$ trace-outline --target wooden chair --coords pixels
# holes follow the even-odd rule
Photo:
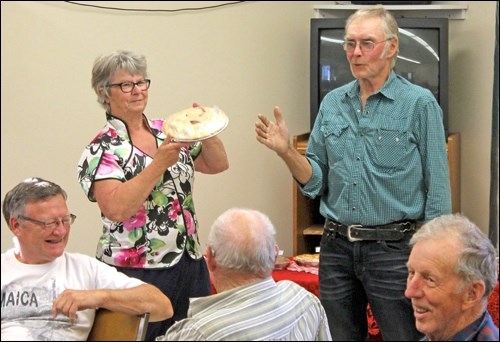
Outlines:
[[[114,312],[106,309],[101,308],[96,311],[94,323],[89,335],[87,341],[144,341],[147,327],[149,322],[149,312],[139,316],[130,315],[118,312]]]

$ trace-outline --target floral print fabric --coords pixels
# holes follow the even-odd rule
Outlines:
[[[96,257],[105,263],[121,267],[148,268],[170,267],[177,264],[185,249],[192,258],[197,259],[202,258],[197,230],[198,223],[195,212],[192,191],[194,179],[194,160],[201,151],[201,143],[196,143],[187,148],[182,149],[177,163],[168,168],[156,185],[140,209],[128,220],[121,222],[111,221],[101,213],[103,232],[98,242]],[[90,201],[96,202],[93,192],[93,182],[108,179],[116,179],[124,182],[136,176],[154,160],[148,155],[132,145],[126,123],[108,113],[106,125],[84,150],[78,164],[78,179],[83,190]],[[162,129],[163,119],[149,120],[143,116],[157,140],[157,145],[161,144],[166,137]]]

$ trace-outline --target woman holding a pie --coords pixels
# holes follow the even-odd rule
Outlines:
[[[84,149],[78,164],[78,179],[85,194],[90,201],[97,202],[101,212],[102,234],[98,242],[96,258],[115,267],[122,272],[157,286],[168,296],[174,307],[174,316],[168,321],[149,323],[146,340],[153,340],[158,336],[164,334],[173,321],[186,317],[190,298],[210,295],[209,275],[202,253],[197,233],[198,225],[192,194],[194,171],[210,174],[221,173],[229,167],[223,142],[213,133],[207,138],[200,135],[199,128],[196,139],[179,141],[164,132],[164,119],[148,119],[144,113],[148,99],[148,90],[151,82],[148,78],[146,58],[136,52],[119,50],[99,57],[95,61],[92,72],[92,86],[97,95],[97,100],[105,108],[106,124]]]

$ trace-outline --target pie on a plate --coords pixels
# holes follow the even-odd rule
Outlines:
[[[290,260],[287,258],[283,256],[277,256],[275,262],[275,269],[284,270],[290,264]]]
[[[318,266],[319,264],[319,254],[302,254],[294,257],[294,259],[297,263],[298,264],[304,266]]]
[[[224,130],[228,123],[228,118],[224,112],[217,107],[194,107],[182,110],[169,116],[165,121],[163,127],[165,133],[177,141],[184,141],[189,142],[201,140],[214,136]]]

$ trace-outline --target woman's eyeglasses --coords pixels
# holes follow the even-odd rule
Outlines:
[[[150,86],[151,81],[150,79],[146,79],[138,82],[125,81],[125,82],[110,84],[106,85],[106,87],[120,87],[121,91],[124,93],[129,93],[133,91],[134,87],[138,86],[137,87],[138,89],[142,91],[147,90]]]

